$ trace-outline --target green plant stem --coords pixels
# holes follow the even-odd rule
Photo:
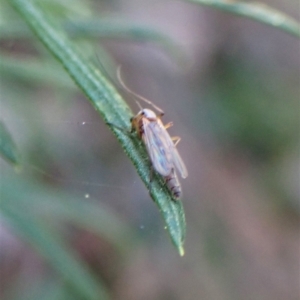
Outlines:
[[[136,168],[139,175],[148,188],[149,182],[150,166],[148,157],[144,147],[136,137],[130,137],[117,127],[121,127],[127,130],[130,125],[129,120],[132,115],[131,111],[111,83],[102,75],[100,71],[88,62],[72,42],[67,38],[62,29],[55,26],[55,22],[33,1],[27,0],[8,0],[21,15],[38,38],[63,66],[75,82],[88,98],[95,109],[101,116],[117,138],[125,152],[131,160]],[[151,188],[150,195],[158,206],[164,219],[167,228],[173,242],[182,256],[184,252],[183,247],[185,236],[185,220],[183,207],[181,202],[174,202],[171,197],[169,192],[165,186],[162,179],[158,176],[154,176]]]

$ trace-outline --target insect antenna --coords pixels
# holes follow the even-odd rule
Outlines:
[[[154,104],[149,100],[131,90],[129,87],[127,87],[123,80],[121,76],[121,65],[119,65],[117,69],[117,77],[120,83],[123,88],[124,89],[129,93],[139,99],[145,102],[150,105],[163,115],[164,115],[164,111],[160,108]],[[141,105],[136,101],[139,107],[141,108]]]
[[[101,71],[105,76],[108,81],[116,88],[118,92],[125,89],[127,92],[129,89],[129,88],[125,86],[125,85],[122,80],[119,79],[119,76],[116,77],[118,78],[115,78],[115,76],[110,74],[110,73],[104,65],[99,58],[99,57],[95,52],[96,63],[97,61],[98,66]],[[118,70],[121,66],[120,64],[117,68],[117,74],[118,74]],[[113,64],[113,67],[115,67],[115,64]],[[120,83],[122,82],[123,84]]]
[[[107,70],[103,64],[100,60],[97,54],[95,54],[97,60],[98,66],[99,64],[100,69],[104,75],[105,75],[107,80],[110,81],[110,82],[118,91],[124,88],[123,87],[123,86],[119,84],[119,82],[114,78],[113,77]]]
[[[142,110],[143,109],[140,103],[136,100],[136,104],[137,104],[140,110]]]

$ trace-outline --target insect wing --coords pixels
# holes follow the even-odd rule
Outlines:
[[[143,137],[149,155],[153,166],[156,171],[163,176],[167,176],[171,173],[173,166],[173,161],[170,147],[169,138],[172,142],[166,130],[163,126],[160,120],[154,121],[150,121],[144,117],[143,121],[144,133]]]
[[[182,178],[186,178],[188,176],[188,172],[186,167],[178,151],[177,150],[175,145],[166,129],[164,127],[160,120],[158,120],[158,125],[160,128],[159,134],[162,141],[163,140],[164,140],[166,144],[166,148],[171,155],[172,159],[172,164],[177,168],[180,173]]]
[[[188,172],[186,167],[181,157],[176,148],[176,147],[170,137],[169,138],[172,144],[172,146],[170,146],[172,156],[173,160],[173,162],[176,167],[180,173],[182,178],[186,178],[188,176]]]

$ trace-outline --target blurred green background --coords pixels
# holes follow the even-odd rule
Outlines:
[[[30,31],[20,17],[6,1],[0,1],[0,120],[16,146],[15,166],[0,158],[1,200],[0,229],[0,298],[4,300],[35,299],[144,299],[192,299],[277,299],[296,300],[300,297],[299,182],[299,145],[300,55],[299,40],[286,32],[240,17],[202,6],[180,1],[102,1],[36,0],[61,25],[86,57],[108,73],[115,81],[116,66],[121,64],[126,82],[134,90],[151,100],[165,111],[164,122],[175,122],[169,133],[183,138],[178,147],[189,171],[189,178],[181,180],[187,224],[186,253],[181,259],[171,243],[159,213],[131,163],[110,131],[60,65]],[[299,20],[299,0],[273,1],[263,1]],[[128,103],[135,113],[138,109],[134,100],[127,96]]]

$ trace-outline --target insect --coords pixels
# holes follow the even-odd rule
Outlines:
[[[131,132],[136,131],[138,136],[143,142],[145,145],[153,167],[156,172],[163,176],[167,186],[175,200],[179,199],[182,194],[181,186],[177,177],[175,169],[178,170],[182,178],[187,178],[188,173],[185,165],[177,150],[176,145],[180,142],[180,137],[170,137],[167,129],[174,124],[171,122],[164,125],[161,120],[161,117],[165,114],[162,110],[147,99],[137,94],[126,86],[121,77],[120,70],[119,67],[117,73],[119,82],[125,90],[139,99],[149,104],[158,111],[158,115],[153,111],[146,108],[142,108],[138,102],[136,103],[140,106],[140,111],[135,116],[130,119],[131,125]]]

